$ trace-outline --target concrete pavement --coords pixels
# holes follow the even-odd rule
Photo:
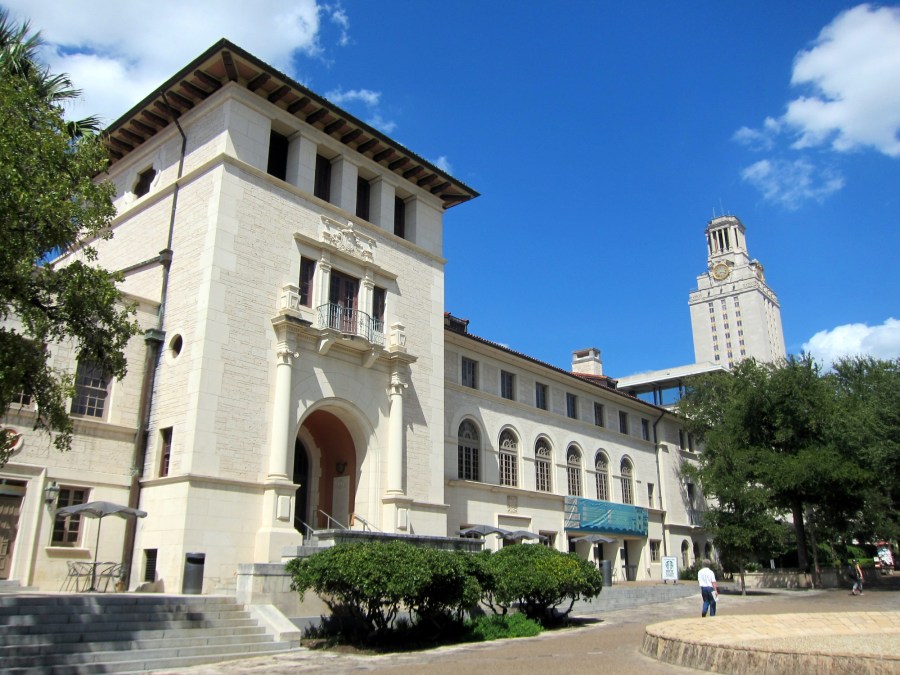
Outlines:
[[[837,661],[816,660],[817,672],[900,673],[900,654],[896,654],[900,638],[900,588],[868,589],[863,597],[850,597],[846,590],[804,591],[777,591],[746,596],[722,594],[718,617],[699,620],[700,594],[672,602],[582,616],[578,628],[547,632],[539,637],[452,646],[412,653],[382,655],[353,654],[301,649],[278,655],[167,672],[200,675],[242,675],[250,673],[270,674],[327,671],[334,673],[365,671],[400,673],[428,672],[437,674],[487,670],[493,675],[558,672],[593,673],[601,669],[611,672],[672,673],[704,672],[697,667],[728,665],[699,660],[683,660],[677,663],[662,662],[641,652],[648,626],[669,624],[686,626],[679,634],[683,643],[705,644],[710,633],[719,637],[718,649],[733,644],[750,652],[766,651],[764,643],[777,653],[819,652],[828,649],[840,655],[848,643],[858,648],[849,666],[836,671]],[[787,659],[781,662],[745,664],[742,670],[721,670],[735,672],[800,673],[796,662]],[[791,643],[778,641],[791,639],[790,631],[799,631]],[[769,637],[760,638],[759,633],[769,631]]]

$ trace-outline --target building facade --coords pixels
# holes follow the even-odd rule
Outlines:
[[[779,303],[775,294],[766,283],[763,267],[758,261],[749,257],[744,224],[735,216],[722,216],[710,220],[706,229],[708,260],[708,271],[698,277],[696,290],[690,294],[689,302],[696,363],[710,363],[730,368],[741,359],[752,358],[764,362],[772,362],[784,359],[786,355]]]
[[[36,411],[23,399],[2,420],[18,437],[17,451],[0,473],[0,577],[49,590],[58,587],[71,560],[125,560],[133,587],[147,581],[178,591],[187,552],[205,552],[204,592],[232,589],[237,564],[275,561],[314,530],[362,527],[388,533],[452,536],[473,523],[533,531],[554,547],[613,561],[636,579],[652,575],[661,553],[687,550],[686,562],[708,545],[694,517],[702,498],[679,477],[678,467],[692,455],[678,440],[678,420],[664,410],[621,393],[599,370],[599,352],[581,351],[570,374],[470,335],[444,311],[443,217],[446,210],[478,196],[474,190],[224,39],[209,49],[110,127],[107,142],[113,159],[106,178],[116,187],[113,239],[94,242],[102,266],[123,271],[126,298],[137,305],[145,337],[128,345],[129,375],[115,383],[61,345],[53,349],[54,365],[78,374],[75,441],[71,453],[57,454],[46,436],[29,431]],[[150,515],[136,522],[107,518],[97,541],[97,521],[55,518],[56,507],[98,499],[138,506]],[[608,534],[605,551],[581,536]]]

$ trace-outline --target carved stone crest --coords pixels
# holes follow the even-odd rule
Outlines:
[[[374,251],[376,243],[374,239],[355,230],[352,221],[345,224],[340,223],[335,220],[323,215],[321,219],[323,226],[322,241],[340,251],[351,255],[367,262],[374,262]]]

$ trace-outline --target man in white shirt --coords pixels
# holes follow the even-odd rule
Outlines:
[[[710,569],[711,561],[705,558],[702,562],[702,567],[698,573],[698,581],[700,588],[703,601],[702,612],[701,616],[706,617],[708,611],[711,617],[716,615],[716,601],[718,593],[717,583],[714,572]]]

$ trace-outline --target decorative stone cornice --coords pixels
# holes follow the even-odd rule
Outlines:
[[[323,228],[321,235],[322,242],[331,246],[337,250],[351,255],[365,262],[374,263],[374,256],[376,245],[376,239],[356,231],[352,222],[343,224],[325,215],[320,215]]]

